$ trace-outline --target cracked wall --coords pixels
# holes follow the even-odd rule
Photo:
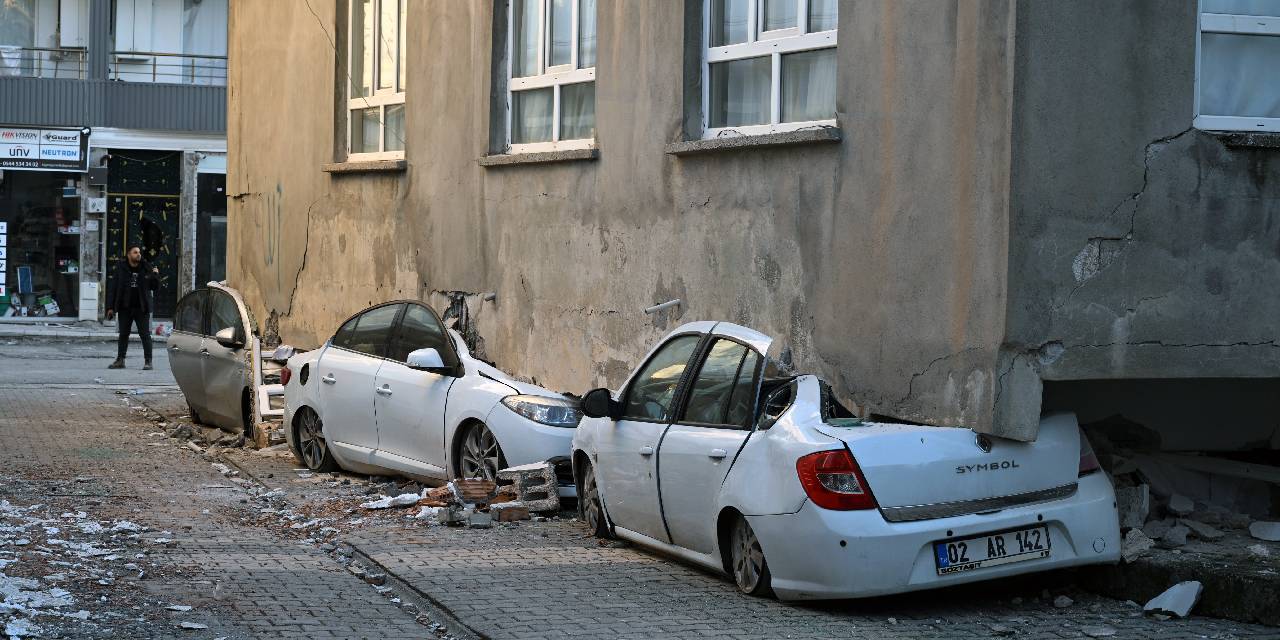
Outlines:
[[[1229,147],[1223,138],[1191,128],[1194,116],[1196,4],[1176,1],[1120,3],[1095,0],[1081,3],[1019,2],[1014,114],[1007,352],[1010,360],[1054,344],[1052,358],[1019,358],[1025,373],[1003,411],[1025,411],[1039,402],[1040,381],[1217,378],[1280,378],[1280,337],[1275,319],[1280,314],[1280,180],[1277,148]]]
[[[343,104],[335,80],[335,50],[344,47],[335,0],[232,3],[229,126],[229,281],[285,341],[314,348],[350,314],[382,299],[416,298],[466,320],[470,341],[505,371],[574,393],[620,382],[655,340],[684,321],[727,318],[784,340],[799,371],[818,371],[864,411],[921,421],[991,429],[1004,319],[1013,35],[1012,3],[1004,0],[842,2],[837,107],[845,139],[839,144],[675,157],[663,152],[684,130],[683,3],[600,1],[597,97],[598,160],[484,168],[476,164],[490,144],[490,51],[494,2],[412,3],[409,9],[409,62],[406,172],[326,175],[320,165],[334,161]],[[675,297],[685,304],[650,315],[642,310]]]

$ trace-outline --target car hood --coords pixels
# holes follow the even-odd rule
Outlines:
[[[504,372],[489,364],[470,358],[467,364],[468,368],[474,367],[475,371],[479,374],[499,382],[513,389],[515,393],[519,394],[561,398],[566,396],[533,384],[517,380]]]

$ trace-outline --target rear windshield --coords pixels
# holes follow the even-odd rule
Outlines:
[[[863,421],[838,400],[828,384],[820,381],[822,419],[824,423],[838,427],[855,427],[863,425]]]

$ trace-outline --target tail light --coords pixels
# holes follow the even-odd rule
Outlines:
[[[279,372],[281,385],[287,385],[291,379],[292,375],[291,369],[286,365]]]
[[[1080,452],[1078,473],[1078,477],[1082,477],[1100,470],[1100,464],[1083,430],[1080,430]]]
[[[797,470],[801,484],[809,498],[819,507],[834,510],[854,510],[873,509],[877,506],[866,480],[851,453],[846,448],[815,453],[801,457],[797,462]]]

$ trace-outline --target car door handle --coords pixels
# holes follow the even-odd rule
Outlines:
[[[654,451],[653,447],[649,446],[642,446],[639,451],[640,455],[644,456],[648,456],[653,455]]]
[[[708,455],[712,458],[717,459],[722,459],[727,457],[727,452],[725,449],[721,449],[717,448],[712,450]]]
[[[209,357],[211,354],[209,350],[204,348],[202,348],[199,353],[200,353],[202,357]]]
[[[180,350],[179,345],[178,347],[176,344],[169,347],[169,350],[175,352]]]
[[[322,382],[328,384],[332,384],[336,383],[336,379],[331,373],[321,378]]]
[[[385,396],[392,396],[392,391],[389,386],[384,384],[383,386],[374,390],[379,394]]]

